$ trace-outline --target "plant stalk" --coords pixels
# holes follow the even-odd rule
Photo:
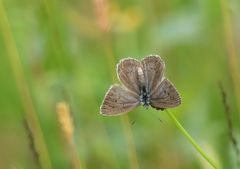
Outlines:
[[[191,136],[184,128],[176,118],[174,114],[168,110],[167,109],[165,110],[171,118],[175,124],[176,126],[184,136],[193,146],[204,159],[210,164],[213,168],[218,169],[217,165],[216,164],[203,150],[196,142]]]
[[[18,90],[21,103],[22,102],[23,107],[27,123],[29,124],[29,128],[31,129],[34,140],[34,145],[36,145],[36,150],[39,154],[39,161],[42,169],[52,169],[52,165],[51,162],[46,143],[45,142],[43,133],[33,102],[30,91],[23,69],[20,56],[19,55],[16,44],[10,24],[9,20],[7,16],[5,8],[3,3],[2,0],[0,0],[0,28],[4,43],[5,43],[6,51],[12,71],[13,74],[16,81],[16,86]]]

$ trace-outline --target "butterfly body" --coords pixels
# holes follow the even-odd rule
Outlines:
[[[144,107],[148,107],[150,104],[150,97],[149,93],[146,89],[146,86],[142,86],[140,90],[140,102]]]
[[[146,87],[146,83],[143,71],[141,67],[138,67],[137,72],[139,83],[140,98],[140,102],[144,107],[148,107],[150,104],[150,97],[149,92]]]
[[[158,110],[162,110],[166,108],[170,108],[175,107],[181,104],[181,100],[179,95],[176,89],[170,81],[164,77],[163,72],[165,65],[162,59],[157,55],[150,55],[139,61],[133,58],[129,58],[121,60],[117,67],[117,72],[119,80],[122,82],[122,86],[115,85],[111,86],[106,94],[100,109],[101,114],[109,116],[119,115],[123,113],[129,112],[139,105],[142,105],[146,108],[150,106]]]

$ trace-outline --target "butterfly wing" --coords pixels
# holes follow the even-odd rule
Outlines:
[[[127,58],[120,61],[120,62],[117,66],[117,71],[118,77],[119,79],[126,88],[135,93],[139,95],[140,93],[139,86],[138,73],[138,69],[141,65],[141,63],[137,60],[131,58]]]
[[[165,66],[164,61],[159,57],[161,56],[155,55],[151,55],[146,57],[140,62],[142,63],[144,75],[146,83],[148,90],[150,93],[151,94],[156,88],[161,81],[163,77],[163,71]]]
[[[139,103],[138,95],[122,87],[117,85],[112,85],[106,94],[100,109],[102,115],[111,116],[119,115],[130,111],[139,105],[140,101]]]
[[[155,91],[150,97],[150,105],[155,108],[158,109],[172,108],[177,106],[181,104],[181,99],[179,94],[176,89],[173,85],[168,79],[164,79],[159,85]]]

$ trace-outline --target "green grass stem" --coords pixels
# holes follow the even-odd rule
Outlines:
[[[20,99],[22,103],[25,114],[23,115],[25,116],[33,135],[33,138],[36,146],[36,150],[39,154],[39,158],[40,164],[42,169],[52,169],[51,161],[48,152],[47,146],[46,146],[44,138],[40,124],[36,111],[34,107],[29,88],[26,80],[21,61],[16,45],[16,44],[7,15],[2,0],[0,0],[0,24],[1,32],[3,36],[3,40],[5,44],[7,53],[8,55],[9,61],[15,80],[16,80],[17,88],[19,92]]]
[[[165,111],[166,111],[173,121],[177,127],[184,136],[193,146],[204,159],[208,161],[208,162],[213,168],[218,169],[218,168],[215,162],[211,159],[210,158],[202,149],[191,136],[184,128],[176,118],[173,113],[166,109]]]

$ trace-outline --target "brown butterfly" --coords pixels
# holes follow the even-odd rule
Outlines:
[[[119,115],[128,112],[132,110],[136,107],[141,104],[145,107],[151,106],[154,108],[163,110],[167,108],[172,108],[177,106],[181,104],[181,99],[179,94],[176,89],[170,81],[164,77],[163,73],[165,65],[163,60],[157,55],[150,55],[139,61],[135,59],[131,58],[122,59],[117,66],[118,79],[122,82],[122,86],[116,85],[112,85],[106,94],[100,109],[102,115],[111,116]]]

